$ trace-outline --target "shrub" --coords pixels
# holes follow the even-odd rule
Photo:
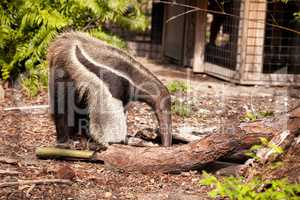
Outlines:
[[[286,179],[268,180],[262,180],[259,175],[255,177],[249,181],[247,181],[242,177],[222,177],[219,179],[216,177],[205,172],[203,172],[203,179],[200,180],[200,184],[213,187],[213,189],[209,192],[209,196],[214,198],[218,197],[228,198],[232,200],[237,200],[252,199],[263,200],[267,199],[278,200],[282,200],[289,199],[294,200],[299,199],[300,191],[300,184],[295,184],[289,183]],[[265,138],[260,138],[261,144],[252,146],[247,155],[253,158],[258,162],[261,162],[257,155],[257,151],[263,148],[267,148],[271,150],[272,154],[277,155],[284,153],[282,148],[269,141]],[[271,170],[282,166],[284,164],[281,162],[272,162],[268,164],[270,164]],[[269,166],[264,165],[264,168]]]
[[[253,122],[263,118],[270,117],[274,116],[274,112],[272,111],[267,111],[253,112],[249,111],[245,113],[240,119],[242,121],[248,121]]]
[[[189,117],[191,114],[192,113],[191,106],[190,104],[183,102],[178,101],[180,100],[174,100],[176,101],[172,102],[172,106],[171,109],[172,109],[172,113],[178,115],[182,117]]]
[[[254,199],[261,200],[265,200],[269,199],[276,200],[294,200],[299,199],[300,191],[300,184],[296,184],[288,183],[288,181],[284,179],[278,180],[262,180],[258,178],[255,178],[250,181],[246,181],[241,177],[226,177],[219,180],[214,176],[208,174],[204,172],[203,174],[204,178],[199,182],[203,185],[215,187],[209,193],[209,197],[215,198],[219,196],[224,198],[225,196],[231,200],[250,200]]]
[[[108,22],[115,23],[133,30],[145,30],[148,26],[147,18],[141,13],[139,7],[139,1],[135,0],[36,0],[22,0],[16,1],[2,0],[0,4],[0,77],[5,80],[17,78],[21,72],[27,72],[27,76],[29,80],[22,81],[26,87],[37,89],[36,83],[43,84],[44,74],[39,72],[45,64],[44,59],[49,42],[60,32],[67,30],[79,30],[91,33],[92,35],[119,47],[126,47],[125,43],[115,36],[113,36],[108,32],[103,31],[102,25]],[[130,4],[130,12],[127,11]]]
[[[182,92],[187,92],[188,88],[188,86],[185,82],[176,80],[174,81],[173,81],[167,84],[168,91],[171,93]]]
[[[279,155],[284,153],[283,149],[279,146],[269,141],[265,138],[260,138],[260,144],[253,145],[250,149],[246,151],[245,155],[246,155],[257,160],[258,161],[260,160],[258,156],[257,158],[257,151],[264,148],[270,149],[273,155]]]
[[[41,64],[35,69],[33,69],[26,73],[21,75],[21,79],[20,77],[22,87],[29,96],[35,96],[42,90],[47,89],[48,81],[48,70],[46,62],[44,62]]]

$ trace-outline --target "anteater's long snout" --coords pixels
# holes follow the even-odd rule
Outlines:
[[[171,98],[167,91],[163,98],[160,99],[160,105],[158,110],[156,114],[157,114],[157,116],[159,124],[159,129],[161,137],[162,145],[166,147],[168,147],[172,145],[172,129],[171,110]]]
[[[162,145],[166,147],[170,147],[172,144],[172,135],[171,131],[166,132],[168,133],[162,133],[161,137],[162,143]]]

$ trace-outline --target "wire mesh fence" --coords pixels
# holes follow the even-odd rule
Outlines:
[[[237,56],[238,52],[237,50],[239,34],[239,18],[236,17],[213,13],[207,13],[207,23],[206,42],[205,57],[205,61],[230,69],[235,70],[237,65]],[[222,5],[220,1],[210,0],[212,1],[208,1],[208,10],[224,12],[236,16],[240,16],[241,0],[225,1]]]
[[[194,68],[193,61],[198,54],[194,47],[204,44],[199,55],[203,61],[203,72],[237,82],[257,83],[272,82],[285,82],[293,75],[300,74],[300,34],[294,31],[300,31],[300,21],[295,19],[295,13],[300,11],[300,0],[289,0],[286,4],[282,1],[266,0],[207,0],[207,2],[202,2],[205,0],[176,0],[172,1],[167,1],[167,4],[156,4],[151,8],[152,18],[151,28],[146,33],[132,33],[127,30],[112,27],[112,30],[129,42],[130,49],[134,49],[135,55],[159,59],[162,55],[166,58],[176,58],[182,66],[186,65]],[[196,11],[204,13],[204,17],[198,18],[195,13],[190,11],[200,5],[203,6],[202,11]],[[200,41],[196,41],[197,34],[204,38],[205,42]],[[205,24],[205,28],[196,28],[197,24]],[[201,51],[205,54],[203,59]],[[168,20],[174,18],[171,22]],[[171,13],[175,13],[173,17]],[[177,19],[175,15],[179,15]]]
[[[275,27],[269,26],[267,24],[266,28],[264,43],[264,60],[263,73],[281,73],[296,74],[300,74],[300,36],[293,32],[286,30],[279,29]],[[300,1],[290,0],[288,3],[274,2],[268,0],[267,13],[266,21],[270,23],[283,25],[288,28],[300,31],[300,23],[295,20],[294,13],[300,10]]]

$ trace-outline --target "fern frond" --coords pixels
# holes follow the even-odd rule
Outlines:
[[[50,42],[54,39],[57,34],[57,31],[54,29],[41,28],[41,29],[37,35],[35,36],[40,39],[39,44],[34,46],[38,46],[34,49],[34,53],[40,58],[44,57],[46,53],[47,48]]]
[[[0,25],[0,49],[5,48],[7,44],[7,40],[8,41],[12,38],[15,33],[15,32],[10,26],[6,25]]]
[[[100,14],[104,11],[103,10],[99,5],[97,0],[74,0],[80,7],[80,8],[84,9],[85,8],[89,9],[95,14]]]
[[[124,14],[127,10],[129,6],[133,6],[133,4],[131,4],[131,1],[125,0],[118,1],[114,0],[108,0],[108,6],[111,10],[120,14]]]
[[[116,23],[123,27],[125,27],[131,30],[141,31],[145,31],[149,26],[150,23],[148,19],[143,15],[136,17],[132,17],[118,16],[116,20]]]
[[[29,12],[27,13],[22,17],[20,26],[19,31],[21,32],[25,30],[26,28],[30,28],[34,26],[34,25],[38,25],[38,26],[42,24],[43,20],[43,18],[42,18],[37,14],[39,13],[33,12]]]
[[[0,23],[1,25],[5,25],[10,26],[14,21],[14,20],[8,13],[3,10],[3,8],[1,8],[0,11]]]
[[[44,61],[43,60],[42,58],[45,56],[48,45],[49,44],[51,40],[53,40],[57,33],[58,32],[54,29],[50,29],[45,26],[44,26],[40,28],[40,29],[30,41],[29,44],[27,51],[30,56],[25,63],[25,66],[27,70],[30,70],[34,68],[36,64],[36,63],[40,63]]]
[[[39,14],[43,21],[43,24],[49,26],[51,28],[58,28],[58,29],[63,27],[67,25],[68,24],[68,20],[62,15],[57,11],[55,10],[51,11],[47,10],[43,10],[39,12]]]
[[[7,80],[10,76],[11,68],[8,64],[3,64],[1,68],[1,75],[3,79],[3,80]]]
[[[20,63],[26,59],[27,58],[29,58],[33,51],[33,49],[31,48],[29,48],[29,44],[28,43],[24,43],[17,46],[15,55],[13,57],[11,61],[8,65],[7,70],[9,73],[13,70],[14,66]]]
[[[111,45],[119,48],[126,49],[127,47],[127,43],[118,37],[114,35],[109,34],[102,31],[101,28],[96,28],[94,29],[89,30],[89,34],[101,40],[106,42]]]
[[[17,1],[3,0],[0,3],[0,68],[1,72],[0,77],[3,79],[7,79],[25,71],[28,72],[26,82],[27,86],[33,85],[32,90],[41,88],[36,82],[45,80],[44,76],[37,73],[45,66],[44,60],[48,45],[53,38],[60,32],[66,29],[77,30],[89,30],[90,34],[114,46],[121,48],[126,48],[126,43],[116,36],[102,30],[101,27],[104,23],[116,23],[132,29],[144,30],[147,26],[146,19],[143,14],[139,11],[138,5],[139,0],[19,0]]]

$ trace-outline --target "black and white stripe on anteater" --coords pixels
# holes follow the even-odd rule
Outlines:
[[[49,76],[49,93],[52,115],[55,122],[57,133],[57,139],[59,143],[66,142],[74,133],[81,132],[85,127],[81,122],[87,122],[89,135],[97,142],[106,145],[109,143],[121,142],[125,140],[126,134],[126,124],[121,122],[126,121],[123,109],[130,101],[139,101],[144,102],[151,106],[155,112],[158,120],[163,146],[170,146],[172,141],[171,132],[171,107],[170,96],[165,86],[148,70],[133,58],[125,52],[104,43],[83,33],[75,32],[61,34],[50,46],[48,52],[48,62],[50,67]],[[108,127],[115,127],[107,137]]]

